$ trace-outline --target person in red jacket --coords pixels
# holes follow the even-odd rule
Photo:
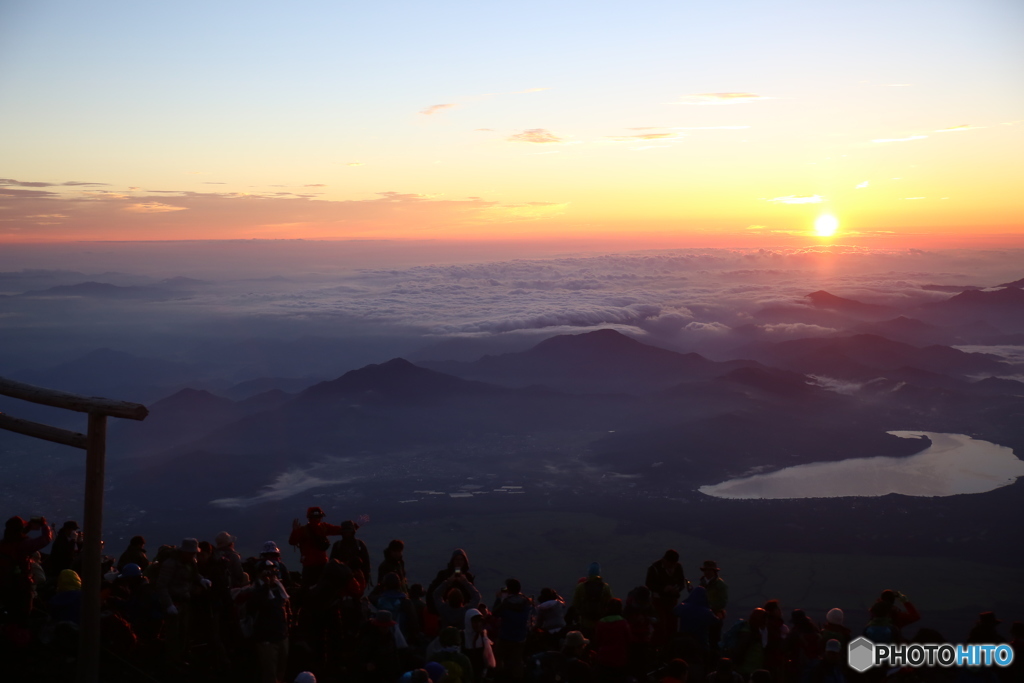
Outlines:
[[[607,681],[623,681],[627,678],[629,645],[633,638],[629,622],[622,616],[624,603],[619,599],[611,599],[607,607],[607,615],[599,620],[595,627],[595,637],[594,660],[603,674],[602,678]]]
[[[318,506],[308,507],[306,515],[308,523],[301,526],[298,519],[293,520],[293,528],[289,538],[289,545],[298,546],[301,555],[302,573],[302,588],[303,592],[307,591],[316,584],[328,562],[328,550],[331,545],[328,537],[342,534],[341,526],[324,523],[325,512]]]

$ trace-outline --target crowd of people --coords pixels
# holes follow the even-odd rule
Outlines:
[[[884,589],[860,623],[852,623],[840,607],[816,616],[794,608],[787,617],[779,600],[769,600],[741,618],[729,614],[729,588],[716,561],[705,560],[692,580],[687,578],[678,551],[668,550],[648,568],[645,581],[618,598],[594,561],[566,597],[547,586],[529,598],[516,578],[508,578],[492,600],[480,593],[466,551],[457,548],[427,586],[407,581],[402,539],[389,542],[375,571],[366,544],[358,537],[359,521],[329,524],[321,507],[309,507],[305,524],[295,519],[288,542],[300,552],[300,566],[290,572],[275,541],[264,541],[259,556],[242,559],[232,535],[223,531],[210,542],[185,537],[177,546],[160,546],[151,558],[144,536],[134,536],[119,557],[104,558],[101,621],[103,681],[250,681],[254,683],[335,683],[467,683],[535,681],[539,683],[843,683],[854,678],[1010,683],[1024,680],[1020,662],[1006,669],[876,669],[860,676],[846,665],[847,644],[862,633],[875,643],[943,643],[943,635],[928,627],[909,632],[921,614],[904,594]],[[73,680],[81,612],[81,533],[77,523],[69,520],[57,531],[43,518],[26,519],[8,518],[0,548],[0,661],[13,680]],[[980,614],[968,642],[1010,644],[1024,654],[1024,622],[1013,622],[1006,638],[994,613]]]

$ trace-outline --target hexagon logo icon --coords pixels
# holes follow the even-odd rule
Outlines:
[[[849,643],[848,648],[848,661],[851,668],[860,673],[863,673],[872,667],[874,663],[874,644],[869,640],[863,637],[859,637]]]

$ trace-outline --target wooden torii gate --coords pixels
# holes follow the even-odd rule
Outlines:
[[[82,596],[80,637],[77,678],[80,683],[98,683],[100,654],[100,600],[102,548],[101,544],[107,421],[107,416],[138,420],[144,420],[148,414],[148,409],[140,404],[84,396],[48,389],[0,378],[0,394],[35,403],[88,414],[88,426],[86,434],[16,418],[0,413],[0,428],[33,437],[86,450],[86,472],[84,506],[84,543],[82,551]]]

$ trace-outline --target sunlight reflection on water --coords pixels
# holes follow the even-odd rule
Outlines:
[[[713,497],[733,499],[783,499],[839,497],[874,497],[895,493],[911,496],[935,497],[987,492],[1014,483],[1017,477],[1024,476],[1024,462],[1017,457],[1010,448],[958,434],[905,431],[888,432],[906,439],[926,435],[933,443],[928,449],[909,457],[879,457],[848,459],[844,461],[813,463],[786,468],[775,472],[730,480],[719,484],[702,486],[698,491]]]

